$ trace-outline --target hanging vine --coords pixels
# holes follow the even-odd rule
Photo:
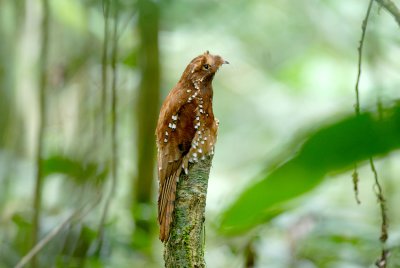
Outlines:
[[[384,197],[383,190],[380,184],[379,177],[372,156],[369,159],[371,170],[374,176],[375,188],[375,192],[380,207],[381,217],[381,230],[380,239],[382,246],[381,256],[375,263],[377,267],[382,268],[386,267],[387,263],[387,259],[389,255],[389,252],[386,248],[386,242],[388,238],[388,219],[386,206],[386,202]],[[362,58],[364,42],[368,23],[372,6],[374,0],[370,0],[365,17],[362,23],[362,32],[360,41],[358,49],[358,70],[355,88],[356,102],[354,106],[356,116],[360,116],[360,109],[359,86],[361,77],[362,67]],[[356,202],[360,203],[358,195],[358,186],[359,178],[358,174],[357,163],[356,164],[352,175]]]

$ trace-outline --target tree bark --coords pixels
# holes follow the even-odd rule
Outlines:
[[[212,160],[211,156],[189,167],[189,175],[182,173],[178,181],[173,222],[171,224],[170,235],[169,239],[165,244],[164,253],[165,267],[205,267],[204,254],[204,229],[206,198],[207,193],[208,181]]]

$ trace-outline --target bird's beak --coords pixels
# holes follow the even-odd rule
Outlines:
[[[229,64],[229,62],[225,60],[224,59],[223,64]]]

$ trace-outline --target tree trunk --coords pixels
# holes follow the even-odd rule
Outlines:
[[[191,166],[189,170],[189,175],[181,174],[177,187],[177,191],[173,221],[171,225],[169,240],[165,244],[164,255],[165,267],[205,267],[204,254],[204,228],[206,199],[209,174],[212,161],[212,156],[207,158]]]
[[[133,243],[136,248],[147,249],[151,253],[151,235],[154,230],[154,219],[149,219],[146,212],[153,206],[152,196],[154,183],[155,157],[155,129],[158,116],[160,100],[160,72],[158,31],[159,27],[159,1],[138,0],[137,4],[138,12],[138,28],[140,39],[140,45],[138,53],[138,64],[141,74],[141,80],[139,88],[135,110],[136,118],[135,116],[137,134],[136,143],[137,165],[137,172],[134,181],[132,197],[132,212],[136,227],[133,236]]]

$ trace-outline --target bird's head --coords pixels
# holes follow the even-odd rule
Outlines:
[[[219,55],[213,55],[206,51],[205,53],[200,55],[193,59],[190,63],[186,68],[183,74],[181,79],[192,81],[193,83],[204,82],[211,82],[215,74],[219,68],[223,64],[229,64],[229,62],[225,60]]]

